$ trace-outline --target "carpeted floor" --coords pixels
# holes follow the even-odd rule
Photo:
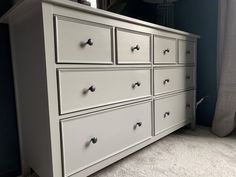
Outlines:
[[[222,138],[217,137],[210,132],[209,128],[202,127],[198,127],[195,132],[188,129],[182,129],[164,138],[136,153],[98,172],[90,177],[236,177],[236,133],[233,133],[230,137]]]

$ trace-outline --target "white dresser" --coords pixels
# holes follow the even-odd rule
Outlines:
[[[25,0],[13,7],[6,15],[2,17],[1,21],[9,24],[11,42],[19,128],[23,172],[25,176],[31,167],[40,177],[82,177],[87,176],[144,147],[188,124],[195,125],[196,63],[196,49],[198,36],[184,32],[130,18],[104,11],[88,7],[72,2],[64,0]]]

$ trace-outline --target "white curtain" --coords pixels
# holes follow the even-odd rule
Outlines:
[[[219,0],[219,13],[218,44],[218,95],[215,113],[212,128],[213,133],[219,136],[226,136],[230,134],[234,129],[236,124],[235,120],[236,108],[236,0]]]

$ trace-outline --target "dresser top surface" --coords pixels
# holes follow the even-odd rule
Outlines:
[[[107,11],[90,7],[68,0],[19,0],[15,5],[0,18],[0,23],[10,23],[10,17],[14,15],[15,12],[20,10],[25,9],[32,7],[33,4],[38,3],[48,3],[57,6],[65,7],[67,8],[85,12],[97,15],[114,19],[128,22],[147,27],[153,28],[164,31],[188,36],[195,38],[200,38],[200,36],[187,32],[159,25],[148,22],[133,18],[122,15]]]

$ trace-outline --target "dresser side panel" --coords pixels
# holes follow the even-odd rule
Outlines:
[[[57,67],[55,57],[56,56],[55,51],[56,51],[55,42],[54,16],[54,9],[55,7],[51,4],[42,2],[43,22],[44,45],[44,47],[46,66],[46,72],[47,86],[49,113],[51,144],[51,148],[52,154],[51,158],[53,166],[52,165],[53,177],[63,177],[62,160],[63,160],[61,154],[61,143],[59,117],[59,102],[58,98],[57,71],[56,73]]]
[[[22,167],[23,173],[27,171],[27,169],[31,168],[41,176],[49,177],[53,176],[52,165],[50,132],[49,113],[47,89],[46,63],[45,60],[43,27],[42,14],[42,8],[40,3],[32,4],[31,8],[26,11],[17,11],[10,22],[10,31],[12,51],[12,55],[14,74],[15,90],[16,94],[18,122],[21,145]]]

